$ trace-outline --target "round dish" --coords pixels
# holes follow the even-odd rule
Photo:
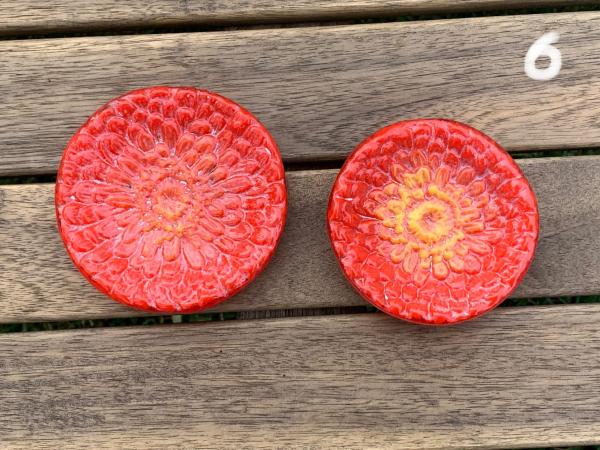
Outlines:
[[[69,255],[82,274],[97,288],[119,302],[139,309],[169,313],[197,312],[227,299],[250,283],[266,265],[274,252],[284,227],[287,203],[283,165],[277,146],[265,127],[250,113],[232,101],[214,93],[193,88],[153,87],[130,92],[109,102],[94,113],[72,138],[64,151],[58,174],[55,196],[58,227]]]
[[[396,123],[377,132],[361,143],[348,158],[334,183],[327,214],[329,235],[334,252],[346,277],[364,298],[381,310],[395,317],[423,324],[446,324],[460,322],[480,315],[500,304],[520,283],[533,258],[538,238],[539,222],[535,196],[522,172],[507,152],[489,137],[464,124],[442,119],[421,119]]]

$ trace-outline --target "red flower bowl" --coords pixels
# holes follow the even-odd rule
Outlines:
[[[94,113],[72,138],[64,151],[57,178],[55,200],[58,227],[69,255],[82,274],[98,289],[121,303],[144,310],[168,313],[191,313],[210,307],[230,297],[250,283],[266,265],[274,252],[284,227],[287,203],[283,165],[277,146],[265,127],[250,113],[232,101],[216,94],[195,88],[153,87],[130,92],[109,102]]]
[[[395,317],[422,324],[451,324],[476,317],[499,305],[519,284],[533,259],[539,232],[539,219],[535,196],[522,172],[508,153],[489,137],[464,124],[442,119],[421,119],[396,123],[380,130],[363,141],[347,159],[333,186],[327,214],[329,235],[334,252],[347,279],[365,299],[381,310]]]

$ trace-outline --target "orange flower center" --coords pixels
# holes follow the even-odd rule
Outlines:
[[[160,187],[153,193],[152,197],[153,209],[156,214],[165,218],[171,221],[174,221],[182,216],[182,215],[188,207],[190,202],[189,196],[185,189],[184,185],[171,184],[164,187]]]
[[[198,195],[194,192],[194,188],[188,184],[188,178],[172,175],[165,171],[156,170],[152,178],[148,176],[136,186],[138,199],[141,208],[144,212],[144,220],[146,224],[144,231],[161,230],[168,234],[159,237],[155,244],[159,245],[165,240],[170,240],[176,236],[181,237],[193,221],[194,211],[198,210]]]

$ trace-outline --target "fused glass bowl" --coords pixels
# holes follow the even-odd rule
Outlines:
[[[139,309],[169,313],[197,312],[225,300],[246,286],[266,265],[273,254],[283,230],[287,206],[287,198],[282,161],[276,144],[264,126],[250,113],[232,101],[216,94],[195,88],[153,87],[130,92],[109,102],[94,113],[72,138],[64,151],[58,174],[55,198],[58,227],[69,255],[82,274],[97,288],[119,302]]]
[[[533,259],[539,232],[538,210],[535,196],[522,172],[507,152],[490,138],[469,126],[448,120],[424,119],[400,122],[382,129],[363,141],[347,159],[333,186],[327,214],[329,235],[334,252],[346,277],[364,298],[381,310],[398,318],[425,324],[449,324],[476,317],[499,305],[519,284]]]

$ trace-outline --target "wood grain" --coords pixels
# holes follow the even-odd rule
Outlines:
[[[11,323],[135,316],[144,314],[115,303],[98,292],[76,271],[67,255],[56,229],[53,204],[53,184],[4,186],[0,188],[0,282],[0,323]],[[515,296],[523,297],[600,294],[600,156],[583,157],[519,160],[538,197],[541,217],[541,239],[534,263]],[[351,306],[366,304],[347,283],[336,263],[325,232],[325,212],[328,196],[336,170],[288,172],[289,206],[288,222],[279,248],[273,260],[262,275],[242,293],[217,307],[213,311],[236,311]]]
[[[562,149],[600,146],[600,12],[588,12],[344,26],[201,33],[0,41],[0,52],[4,69],[0,74],[0,175],[54,172],[66,142],[85,118],[106,101],[133,88],[157,84],[193,85],[217,91],[247,106],[271,129],[287,162],[342,159],[367,135],[396,120],[419,117],[448,117],[471,124],[489,134],[510,150]],[[531,44],[548,30],[558,31],[564,64],[560,75],[552,81],[541,82],[528,79],[523,70],[524,55]]]
[[[504,308],[483,318],[456,327],[419,327],[377,314],[225,322],[175,326],[116,328],[0,335],[0,381],[2,448],[90,447],[95,448],[253,448],[333,448],[507,448],[577,445],[600,441],[600,305],[571,305],[550,307]]]
[[[75,0],[52,0],[41,2],[33,0],[4,0],[0,14],[0,35],[13,35],[37,33],[109,30],[146,27],[274,23],[355,18],[362,17],[385,17],[392,18],[399,15],[414,14],[446,13],[498,9],[561,6],[572,6],[573,0],[336,0],[183,0],[179,1],[159,0],[130,0],[126,2],[118,0],[104,0],[92,2],[83,2]],[[594,0],[578,0],[577,4],[593,4]]]

